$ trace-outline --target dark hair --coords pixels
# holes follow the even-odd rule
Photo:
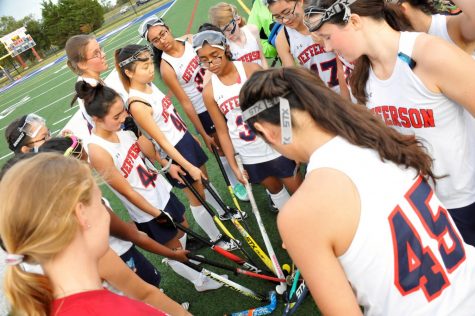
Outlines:
[[[63,154],[67,151],[66,150],[70,148],[73,143],[73,140],[69,137],[55,137],[48,140],[43,144],[42,144],[38,150],[38,152],[58,152]],[[82,145],[80,144],[79,143],[76,149],[79,153],[82,149]]]
[[[29,152],[25,153],[20,153],[17,155],[16,155],[7,161],[2,167],[0,171],[0,182],[4,176],[9,169],[18,162],[32,157],[36,155],[36,153],[32,152]]]
[[[20,136],[21,132],[20,129],[25,123],[27,115],[21,117],[14,120],[6,127],[5,132],[5,137],[8,144],[9,149],[16,154],[21,152],[21,147],[22,149],[23,144],[28,143],[32,138],[25,134],[24,133],[24,137],[15,145],[15,143]]]
[[[421,0],[400,0],[399,3],[405,2],[409,3],[411,6],[416,8],[422,11],[428,15],[430,15],[438,13],[438,11],[436,7],[435,6],[435,2],[437,1]]]
[[[198,33],[206,31],[215,31],[221,33],[225,38],[225,35],[222,30],[218,27],[210,23],[206,22],[199,26],[198,31]],[[225,49],[225,54],[228,59],[228,60],[232,61],[233,60],[231,51],[228,44],[226,44]]]
[[[387,22],[391,28],[397,31],[403,31],[411,29],[407,20],[402,13],[397,4],[388,3],[384,0],[360,0],[350,4],[351,13],[353,13],[363,17],[369,17],[375,20],[381,21],[383,20]],[[366,84],[369,77],[370,61],[366,55],[362,55],[355,63],[355,67],[350,78],[350,85],[352,93],[359,103],[366,104],[367,100],[366,89]],[[337,1],[334,0],[304,0],[304,8],[311,5],[323,8],[328,8]],[[337,24],[338,25],[346,25],[343,20],[344,10],[330,18],[327,23]]]
[[[122,100],[115,90],[112,89],[99,83],[95,86],[91,86],[90,84],[85,81],[78,81],[75,86],[76,93],[77,93],[76,97],[83,99],[86,111],[91,117],[94,116],[101,118],[105,117],[109,111],[111,106],[116,100],[118,98]]]
[[[146,39],[150,44],[152,48],[153,56],[153,61],[157,71],[160,76],[160,66],[161,64],[163,51],[157,48],[151,43],[150,42],[147,34],[147,38]],[[171,34],[171,31],[168,25],[164,23],[163,27],[165,27]],[[164,22],[163,18],[162,21]]]
[[[245,110],[260,100],[283,96],[288,99],[292,110],[299,110],[307,112],[318,126],[328,132],[340,136],[355,145],[375,150],[382,160],[387,160],[406,167],[412,167],[425,177],[435,180],[437,178],[432,171],[432,159],[426,152],[423,144],[412,135],[404,135],[391,128],[386,126],[380,118],[374,115],[362,105],[356,105],[346,100],[326,87],[320,80],[316,80],[316,75],[310,71],[301,67],[293,68],[270,69],[256,72],[246,81],[241,90],[239,98],[241,110]],[[280,124],[279,106],[274,106],[247,120],[248,125],[255,131],[254,122],[263,121],[276,125]],[[292,121],[293,126],[298,126],[298,122]]]
[[[132,44],[115,50],[115,67],[119,75],[121,81],[125,89],[128,91],[130,87],[130,78],[126,75],[125,71],[128,70],[134,72],[136,67],[135,61],[131,62],[126,65],[122,67],[119,66],[119,63],[133,56],[141,51],[146,51],[147,46],[142,45]]]

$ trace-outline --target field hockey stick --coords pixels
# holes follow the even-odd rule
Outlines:
[[[269,293],[270,299],[270,304],[252,309],[251,309],[233,313],[232,312],[231,316],[250,316],[267,315],[272,313],[275,309],[277,305],[277,296],[275,291],[273,291]]]
[[[273,266],[273,270],[275,274],[278,278],[285,279],[284,275],[268,235],[259,212],[256,202],[254,198],[251,186],[245,177],[245,185],[251,204],[252,209],[254,214],[267,250],[268,254],[272,261]],[[286,282],[281,282],[276,288],[277,294],[282,295],[287,288]],[[241,172],[244,174],[244,167],[241,158],[238,153],[235,157],[236,161]]]
[[[219,167],[220,170],[222,174],[232,199],[235,206],[241,214],[242,217],[242,210],[232,187],[228,176],[225,170],[221,160],[218,152],[215,146],[212,146],[212,150]]]
[[[215,252],[221,255],[229,260],[234,262],[239,265],[246,270],[251,271],[256,273],[260,273],[262,271],[254,265],[248,262],[242,258],[220,247],[214,243],[208,240],[192,230],[180,224],[181,223],[174,222],[177,228],[190,235],[196,238],[202,242],[206,244]]]
[[[237,229],[240,234],[242,235],[250,247],[257,255],[266,266],[272,271],[274,270],[272,262],[269,257],[252,237],[248,232],[241,224],[238,220],[231,216],[231,221]],[[205,187],[210,193],[218,203],[226,212],[230,212],[227,210],[228,206],[221,200],[219,196],[209,184],[209,183],[206,179],[202,179],[202,182]]]
[[[250,297],[259,301],[265,301],[268,299],[264,295],[257,293],[254,291],[235,282],[221,276],[213,272],[195,264],[189,261],[183,263],[191,268],[220,283],[227,287],[244,295]]]
[[[240,241],[235,238],[218,217],[211,208],[208,204],[195,188],[191,185],[188,179],[182,175],[180,176],[186,186],[190,189],[193,194],[204,207],[209,214],[217,225],[222,231],[231,241],[235,243],[238,248],[254,266],[258,266],[253,260],[249,254],[244,250]]]
[[[298,308],[302,303],[308,294],[309,291],[307,286],[306,285],[304,279],[302,282],[296,290],[295,292],[295,296],[292,297],[293,301],[288,302],[288,303],[285,310],[284,311],[283,316],[288,316],[293,315]]]
[[[240,274],[255,278],[266,280],[273,282],[279,283],[286,280],[277,278],[273,276],[269,276],[264,274],[256,273],[245,270],[231,266],[232,265],[225,264],[206,258],[198,256],[196,256],[192,254],[187,254],[187,258],[219,268],[233,272],[236,275]]]

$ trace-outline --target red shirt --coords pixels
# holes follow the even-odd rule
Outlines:
[[[133,316],[138,315],[165,316],[168,315],[144,303],[124,296],[120,296],[106,290],[95,290],[75,294],[59,299],[53,300],[51,308],[51,316],[72,316],[95,315]]]

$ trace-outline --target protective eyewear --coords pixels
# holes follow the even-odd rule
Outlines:
[[[290,144],[292,141],[292,124],[290,110],[290,105],[288,100],[285,95],[281,97],[277,97],[270,99],[259,100],[246,110],[242,114],[242,119],[246,122],[251,118],[266,110],[275,106],[279,105],[280,118],[281,134],[281,140],[282,144]]]
[[[213,47],[215,47],[224,50],[227,43],[226,37],[220,32],[209,30],[208,31],[204,31],[196,34],[193,36],[193,47],[195,51],[195,52],[203,47],[203,45],[207,43],[208,44]]]
[[[153,53],[150,47],[146,46],[144,46],[144,47],[136,52],[130,57],[120,62],[119,63],[119,67],[122,68],[131,63],[137,61],[146,61],[150,58],[146,57],[140,57],[140,55],[144,52],[149,52],[151,58],[153,57]]]
[[[236,32],[237,27],[237,23],[234,17],[224,28],[222,28],[223,33],[228,33],[232,35]]]
[[[216,57],[211,60],[207,61],[199,61],[199,63],[200,67],[205,69],[209,69],[211,65],[212,64],[216,66],[219,66],[221,63],[224,56],[224,54],[220,56],[218,56]]]
[[[65,136],[70,139],[71,139],[72,143],[70,147],[64,152],[64,156],[67,157],[72,156],[78,159],[81,159],[83,152],[83,150],[82,141],[75,136],[73,135],[69,135],[71,136]]]
[[[36,137],[40,131],[42,127],[46,125],[46,120],[41,117],[35,114],[28,114],[25,119],[25,121],[22,126],[17,129],[20,133],[17,138],[13,143],[13,147],[16,148],[25,137],[28,136],[32,138]]]
[[[144,20],[142,24],[139,27],[138,31],[140,36],[148,41],[148,32],[150,27],[155,26],[165,26],[165,24],[163,20],[154,15],[153,15],[148,18]]]
[[[327,8],[323,8],[315,6],[311,6],[307,7],[304,11],[304,23],[307,27],[310,32],[314,32],[321,28],[322,25],[336,15],[344,12],[343,20],[346,24],[348,22],[351,15],[350,5],[357,0],[339,0]],[[314,15],[320,15],[319,18]]]

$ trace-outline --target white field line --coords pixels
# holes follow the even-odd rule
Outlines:
[[[71,117],[73,116],[71,115],[70,115],[62,119],[60,119],[60,120],[53,123],[52,125],[56,125],[65,120],[70,118]]]

